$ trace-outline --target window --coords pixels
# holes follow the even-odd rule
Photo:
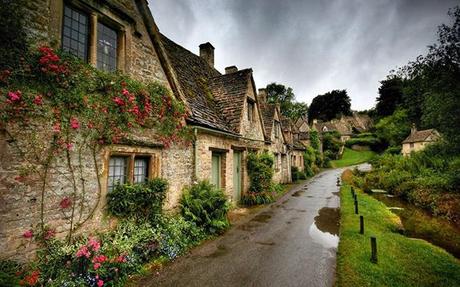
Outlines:
[[[85,61],[89,60],[88,59],[88,37],[89,33],[88,16],[85,14],[66,5],[65,4],[64,11],[63,25],[62,40],[62,49],[80,58]]]
[[[247,109],[248,115],[247,115],[248,117],[248,121],[253,121],[254,119],[254,102],[248,100],[248,111]]]
[[[410,148],[413,149],[414,147],[414,143],[410,143]]]
[[[134,178],[133,182],[135,183],[139,183],[146,182],[148,179],[148,174],[149,158],[143,157],[136,157],[134,160],[134,175],[133,173]]]
[[[159,175],[159,158],[155,155],[144,155],[129,154],[125,155],[114,155],[109,158],[108,178],[107,187],[109,192],[113,189],[117,184],[134,183],[143,183],[149,180],[148,179]]]
[[[116,65],[117,61],[117,32],[105,25],[99,22],[97,32],[97,68],[106,71],[115,71],[117,67]]]
[[[115,156],[110,158],[109,164],[108,185],[108,189],[109,191],[113,190],[113,187],[118,184],[123,184],[127,182],[127,173],[128,161],[128,157],[121,157]]]
[[[280,154],[276,153],[274,155],[274,166],[275,170],[279,170],[279,155]]]

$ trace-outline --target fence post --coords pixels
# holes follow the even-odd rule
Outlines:
[[[354,201],[355,207],[355,214],[358,214],[359,213],[358,206],[358,202],[356,198],[356,196]]]
[[[364,219],[362,215],[360,217],[360,234],[364,234]]]
[[[377,242],[376,237],[371,237],[371,261],[372,263],[376,263],[378,262],[377,251]]]
[[[355,197],[355,192],[353,187],[351,187],[351,192],[354,199]]]

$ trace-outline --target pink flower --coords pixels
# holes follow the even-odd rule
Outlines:
[[[60,205],[60,207],[63,209],[65,209],[71,206],[72,202],[70,198],[66,197],[65,197],[61,200]]]
[[[101,263],[94,263],[93,266],[94,270],[96,270],[100,268],[101,267]]]
[[[43,100],[42,95],[36,95],[34,99],[33,103],[37,105],[41,105],[43,104]]]
[[[49,229],[51,230],[47,230],[44,237],[45,240],[48,240],[55,237],[56,233],[57,232],[53,229]]]
[[[54,133],[60,133],[61,129],[60,124],[61,123],[57,122],[53,125],[53,129],[52,129]]]
[[[102,287],[104,285],[104,281],[99,279],[97,282],[97,285],[98,287]]]
[[[115,261],[119,263],[123,263],[127,261],[125,256],[123,255],[121,255],[117,257]]]
[[[123,90],[122,88],[122,94],[125,96],[129,96],[130,94],[128,90],[124,88]]]
[[[93,263],[102,263],[106,261],[107,259],[107,257],[103,255],[97,255],[99,256],[95,256],[93,259]]]
[[[72,151],[73,145],[72,143],[66,143],[66,149],[70,151],[71,149]]]
[[[11,102],[16,102],[21,100],[21,91],[17,90],[16,92],[8,92],[8,97]]]
[[[94,252],[97,252],[100,248],[100,243],[95,239],[91,237],[88,242],[88,246],[90,246]]]
[[[23,235],[24,238],[32,238],[33,236],[33,232],[32,230],[28,230],[24,232]]]
[[[119,106],[121,106],[125,105],[125,102],[123,101],[124,100],[118,97],[114,97],[113,99],[114,103],[115,103]]]
[[[76,256],[80,258],[80,257],[84,257],[89,258],[90,256],[90,252],[87,247],[88,246],[84,245],[77,251]]]
[[[75,118],[72,117],[70,120],[70,125],[72,129],[77,129],[81,126],[80,125],[79,121]]]

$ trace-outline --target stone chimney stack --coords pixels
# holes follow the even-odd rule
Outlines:
[[[265,88],[262,88],[258,89],[258,97],[257,95],[258,101],[262,104],[268,103],[267,102],[267,93]]]
[[[228,66],[230,67],[226,67],[225,70],[225,74],[229,74],[234,73],[238,71],[238,68],[235,66]]]
[[[417,129],[415,123],[413,123],[411,129],[411,134],[415,134],[417,131]]]
[[[208,42],[204,43],[199,45],[200,53],[200,58],[201,56],[204,60],[205,59],[209,66],[213,67],[214,69],[214,50],[215,48]]]

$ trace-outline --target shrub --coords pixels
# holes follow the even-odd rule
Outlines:
[[[185,190],[180,201],[181,208],[181,212],[184,218],[190,222],[194,222],[197,226],[202,228],[211,234],[221,233],[229,226],[229,222],[227,216],[230,206],[224,192],[208,182],[209,181],[201,181],[185,189]]]
[[[17,273],[22,269],[20,265],[18,263],[11,261],[2,261],[4,260],[0,261],[0,286],[6,286],[17,287],[21,286],[18,278],[16,274]]]
[[[379,138],[375,137],[360,137],[358,138],[352,138],[347,141],[346,140],[345,146],[350,148],[354,145],[365,146],[367,146],[372,150],[376,152],[380,152],[384,150],[385,149],[385,145]]]
[[[250,192],[243,195],[241,200],[242,204],[250,206],[255,205],[266,204],[270,203],[274,201],[274,199],[271,193],[266,192],[252,193],[251,194]]]
[[[109,213],[115,216],[123,218],[135,217],[136,218],[151,218],[161,213],[163,204],[168,186],[167,180],[157,178],[142,184],[127,184],[115,186],[114,190],[108,193],[107,198],[108,209]]]
[[[400,146],[390,146],[392,147],[388,147],[385,151],[385,154],[397,155],[401,154],[402,147]]]
[[[323,146],[324,158],[328,157],[328,161],[325,160],[327,164],[330,160],[333,160],[338,159],[340,155],[340,151],[343,145],[343,144],[340,139],[340,134],[337,132],[328,132],[323,134]],[[322,166],[326,166],[324,162]],[[327,151],[327,155],[326,157],[326,153]]]
[[[272,155],[267,152],[264,152],[259,154],[255,153],[251,153],[248,155],[247,162],[248,173],[250,182],[249,191],[250,193],[254,193],[271,192],[273,183],[272,182],[273,174],[274,172],[273,167],[274,159]]]

